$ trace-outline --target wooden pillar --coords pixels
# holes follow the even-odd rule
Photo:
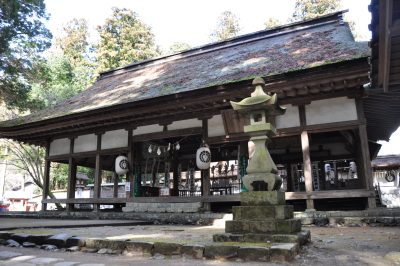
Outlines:
[[[305,180],[305,186],[307,197],[306,203],[307,207],[307,209],[312,210],[314,209],[314,202],[311,198],[313,192],[312,179],[312,168],[310,156],[310,146],[308,132],[304,129],[306,125],[306,118],[305,107],[306,106],[303,105],[299,106],[299,112],[300,124],[302,128],[301,136],[301,140],[303,160],[303,173]]]
[[[308,132],[306,131],[302,131],[301,136],[302,151],[303,157],[303,173],[305,180],[305,187],[307,195],[307,199],[306,201],[307,205],[307,209],[314,209],[314,203],[311,197],[313,189],[312,186],[312,171],[310,155],[310,150]]]
[[[176,151],[174,151],[172,160],[173,178],[173,183],[172,196],[179,196],[179,185],[178,174],[179,176],[178,169],[178,162],[179,164],[177,157]]]
[[[372,191],[374,190],[373,183],[373,177],[372,172],[370,155],[368,143],[367,133],[366,126],[365,124],[361,124],[360,126],[359,124],[359,130],[360,145],[362,165],[361,165],[363,173],[364,181],[364,185],[367,190],[371,190]],[[368,208],[376,208],[376,202],[375,197],[368,197]]]
[[[129,182],[130,184],[130,190],[127,194],[127,198],[132,198],[134,194],[134,159],[133,140],[133,131],[132,129],[128,129],[128,156],[127,154],[129,165],[129,170],[127,176],[126,182]]]
[[[132,171],[133,171],[137,172],[135,174],[134,185],[132,188],[134,197],[135,195],[140,197],[142,192],[141,189],[141,184],[142,158],[142,154],[143,144],[139,142],[136,143],[132,143],[132,147],[134,151],[135,157],[134,155],[134,160],[135,164],[133,165],[132,166]]]
[[[366,121],[364,111],[363,103],[361,99],[357,98],[356,101],[357,114],[360,124],[358,128],[358,137],[359,141],[358,156],[360,163],[357,168],[361,167],[361,172],[359,168],[358,173],[362,172],[359,178],[363,178],[362,184],[366,190],[370,190],[374,192],[373,182],[373,178],[371,165],[371,161],[369,149],[368,139],[366,125]],[[368,197],[368,208],[376,208],[376,201],[375,197]],[[371,193],[374,195],[376,193]]]
[[[69,167],[68,173],[67,194],[67,199],[71,199],[75,198],[76,180],[77,165],[73,157],[72,156],[74,149],[74,138],[70,138],[70,146],[68,167]],[[67,203],[66,205],[67,211],[72,211],[74,207],[74,204]]]
[[[201,188],[202,196],[209,196],[210,194],[210,169],[206,169],[201,171]],[[208,138],[208,118],[206,118],[202,120],[202,138],[207,144]],[[204,202],[203,205],[203,210],[206,211],[210,211],[211,209],[211,204],[208,202]]]
[[[43,180],[42,199],[42,206],[41,210],[44,211],[48,210],[47,209],[47,203],[44,203],[43,200],[47,199],[49,194],[49,190],[50,172],[50,168],[51,162],[49,159],[50,146],[50,142],[48,142],[46,143],[45,152],[45,156],[44,173]]]
[[[113,183],[114,181],[113,190],[113,198],[118,198],[118,192],[119,188],[118,185],[119,177],[114,171],[113,174]]]
[[[95,161],[95,172],[94,189],[93,198],[95,203],[93,205],[94,211],[99,211],[100,209],[100,204],[95,202],[100,198],[101,194],[101,158],[100,154],[101,148],[101,140],[102,134],[100,133],[95,135],[97,135],[97,147]]]

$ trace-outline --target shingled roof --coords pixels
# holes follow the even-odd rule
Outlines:
[[[241,36],[233,39],[196,48],[173,55],[137,63],[118,69],[101,74],[93,86],[68,100],[55,106],[21,118],[0,123],[0,128],[10,127],[99,109],[147,99],[196,90],[213,86],[237,82],[243,80],[249,80],[257,76],[265,77],[364,57],[369,56],[369,50],[366,43],[359,43],[355,42],[347,24],[342,21],[342,11],[316,19],[292,24]]]

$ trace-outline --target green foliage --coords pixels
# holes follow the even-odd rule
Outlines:
[[[299,21],[307,19],[311,19],[320,16],[334,12],[339,10],[341,5],[341,0],[296,0],[295,5],[295,10],[292,16],[292,21]]]
[[[51,178],[50,183],[50,191],[58,189],[63,189],[67,188],[68,178],[68,172],[69,168],[68,164],[58,163],[53,163],[51,164],[50,175]]]
[[[54,105],[77,94],[87,88],[93,82],[94,72],[94,65],[90,58],[90,45],[88,41],[89,36],[87,22],[82,19],[74,19],[66,24],[62,35],[56,38],[56,43],[54,48],[49,53],[46,61],[42,60],[37,61],[34,68],[35,72],[34,78],[32,78],[33,86],[31,97],[39,102],[36,106],[38,109]]]
[[[89,179],[88,182],[88,184],[93,184],[94,182],[95,170],[92,168],[80,166],[77,167],[77,172],[83,173],[87,175]]]
[[[219,16],[216,28],[210,37],[211,37],[212,41],[222,41],[231,38],[236,37],[240,31],[239,19],[238,19],[236,15],[229,11],[225,11]]]
[[[54,53],[48,56],[47,61],[38,61],[35,67],[35,70],[37,74],[32,85],[31,97],[39,103],[35,106],[37,110],[44,107],[52,106],[66,99],[71,97],[79,92],[83,89],[79,84],[79,79],[76,81],[76,73],[69,61],[63,54],[58,53]]]
[[[89,63],[90,45],[88,40],[89,36],[88,24],[85,19],[78,19],[74,18],[65,25],[64,24],[62,36],[57,36],[55,44],[56,48],[63,51],[64,55],[68,58],[71,64],[75,67],[82,65],[90,65]]]
[[[183,42],[174,42],[169,48],[167,54],[173,54],[178,53],[189,49],[192,47],[188,44]]]
[[[98,65],[97,73],[98,73],[130,64],[134,62],[148,59],[160,55],[154,41],[154,36],[151,31],[151,28],[145,24],[139,19],[137,14],[132,11],[127,9],[113,8],[113,12],[111,17],[105,20],[105,24],[97,28],[100,36],[100,41],[96,48],[96,61]]]
[[[263,24],[265,25],[265,29],[271,29],[276,27],[282,24],[278,19],[274,18],[270,17],[272,18],[267,19],[267,21]]]
[[[10,0],[6,1],[2,0],[0,3],[0,101],[5,102],[8,106],[23,109],[29,108],[32,103],[28,101],[28,94],[30,89],[29,80],[31,73],[33,62],[37,60],[38,54],[50,46],[51,33],[45,27],[43,20],[47,19],[45,8],[44,0]]]

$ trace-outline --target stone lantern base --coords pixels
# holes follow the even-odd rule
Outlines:
[[[215,242],[281,242],[296,243],[300,245],[307,243],[310,239],[310,231],[301,231],[301,220],[293,218],[293,206],[285,205],[285,193],[278,191],[253,191],[249,192],[243,192],[240,194],[241,202],[241,206],[233,206],[233,221],[226,221],[225,234],[216,234],[212,237]]]

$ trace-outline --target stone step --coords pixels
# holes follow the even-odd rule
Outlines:
[[[239,234],[252,233],[281,233],[286,234],[295,233],[301,231],[301,220],[297,219],[277,220],[279,219],[267,219],[263,220],[240,220],[226,221],[225,230],[226,233],[235,233]]]
[[[247,219],[247,220],[251,219],[260,220],[272,218],[279,219],[293,219],[293,206],[289,205],[276,205],[274,206],[233,206],[232,210],[233,214],[233,220],[240,220]]]
[[[202,206],[202,202],[184,203],[146,203],[128,202],[124,208],[123,206],[123,212],[136,212],[141,213],[145,212],[162,213],[198,213]]]
[[[241,205],[244,206],[259,206],[280,205],[285,205],[286,201],[285,200],[285,193],[280,191],[252,191],[250,192],[244,192],[240,193],[240,197]]]
[[[275,243],[296,243],[301,246],[311,241],[311,235],[309,230],[303,230],[299,232],[291,234],[258,234],[254,233],[242,234],[235,234],[229,233],[213,234],[213,242],[239,242],[260,243],[264,243],[268,242]]]

